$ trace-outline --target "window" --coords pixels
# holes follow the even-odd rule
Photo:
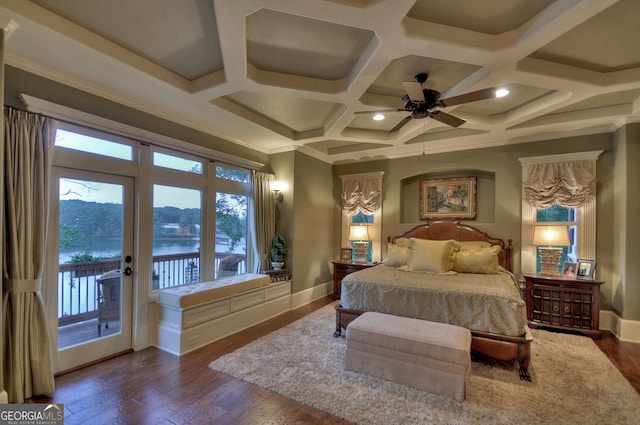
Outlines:
[[[122,136],[117,136],[115,131],[105,132],[63,123],[58,130],[56,144],[56,167],[86,168],[87,170],[136,178],[136,195],[139,199],[139,228],[135,229],[140,248],[137,259],[139,271],[148,270],[149,288],[155,290],[219,278],[225,275],[247,273],[247,265],[251,263],[251,238],[249,225],[252,212],[252,184],[251,171],[247,168],[219,163],[196,153],[176,150],[175,146],[185,147],[180,142],[170,143],[161,135],[159,141],[169,147],[154,145],[152,133],[144,143]]]
[[[577,208],[560,208],[554,205],[546,210],[538,210],[525,201],[523,195],[522,208],[522,215],[521,272],[531,272],[539,270],[537,250],[532,244],[534,224],[539,221],[556,221],[565,222],[571,226],[569,235],[573,246],[568,249],[565,255],[575,259],[595,259],[596,249],[596,200],[594,196]],[[522,181],[527,182],[527,170],[529,166],[542,164],[577,161],[590,161],[595,176],[596,162],[602,151],[591,151],[567,154],[520,158],[522,166]]]
[[[355,214],[351,216],[351,224],[364,224],[374,226],[374,214],[366,214],[360,211]],[[373,262],[373,240],[367,240],[368,244],[366,258],[367,262]],[[350,241],[350,245],[352,249],[352,261],[355,261],[356,257],[356,251],[354,243],[358,241]]]
[[[243,183],[250,183],[250,174],[248,170],[242,170],[240,169],[220,166],[216,166],[216,177],[222,179]]]
[[[195,283],[200,281],[201,210],[201,192],[197,190],[154,184],[153,190],[153,268],[152,289],[158,289]]]
[[[61,129],[57,129],[56,136],[55,146],[94,154],[131,161],[133,156],[133,149],[131,146],[82,134]]]
[[[216,278],[232,275],[246,273],[247,267],[247,232],[248,228],[247,211],[248,200],[246,196],[235,194],[218,192],[216,195],[216,229],[215,233],[216,245]]]
[[[184,171],[199,174],[203,174],[203,167],[201,161],[192,160],[159,152],[153,152],[153,165],[168,168],[180,171]]]
[[[560,261],[560,266],[566,261],[577,261],[577,232],[576,217],[577,209],[565,207],[555,204],[547,209],[537,209],[535,223],[549,223],[565,225],[568,227],[568,233],[571,246],[565,246],[561,247],[563,252]],[[540,256],[536,254],[536,272],[540,272],[542,268],[541,265]]]
[[[249,237],[249,197],[252,189],[249,171],[225,165],[215,165],[216,175],[215,184],[216,188],[215,247],[215,279],[231,275],[247,273]]]

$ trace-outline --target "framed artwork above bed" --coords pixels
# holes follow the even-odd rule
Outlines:
[[[468,177],[420,180],[420,219],[441,219],[445,218],[472,219],[476,219],[476,192],[477,176]]]

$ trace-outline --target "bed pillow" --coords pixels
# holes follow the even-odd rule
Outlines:
[[[451,271],[456,251],[460,248],[455,240],[432,240],[412,239],[411,250],[411,254],[404,269],[410,271],[417,271],[437,273],[446,273]]]
[[[410,254],[409,248],[404,246],[400,246],[392,243],[387,243],[387,254],[385,258],[382,263],[387,266],[394,267],[399,267],[405,265]]]
[[[414,239],[412,238],[406,238],[403,237],[396,239],[395,244],[400,247],[410,248]]]
[[[460,246],[460,250],[472,250],[480,248],[487,248],[491,246],[490,242],[484,241],[457,241]]]
[[[453,266],[453,271],[460,273],[495,274],[497,274],[499,270],[498,255],[502,248],[498,245],[494,245],[489,247],[472,249],[460,250],[456,253]]]

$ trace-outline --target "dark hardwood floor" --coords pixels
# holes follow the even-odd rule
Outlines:
[[[228,337],[179,358],[155,348],[151,348],[127,354],[56,377],[56,392],[50,396],[37,398],[32,401],[43,403],[51,402],[65,404],[65,425],[84,424],[214,424],[219,425],[242,424],[304,424],[330,425],[351,423],[341,419],[253,385],[212,370],[207,367],[210,362],[333,301],[327,297]],[[640,344],[620,342],[610,332],[605,332],[602,339],[596,342],[640,394]]]

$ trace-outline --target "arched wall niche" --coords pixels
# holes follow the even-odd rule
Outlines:
[[[429,173],[424,173],[406,178],[401,180],[401,210],[400,215],[402,224],[422,223],[426,221],[420,219],[419,209],[420,195],[420,181],[423,180],[477,176],[476,197],[477,212],[475,220],[462,220],[474,223],[495,223],[495,206],[496,202],[495,183],[495,173],[481,170],[461,169],[452,170]]]

